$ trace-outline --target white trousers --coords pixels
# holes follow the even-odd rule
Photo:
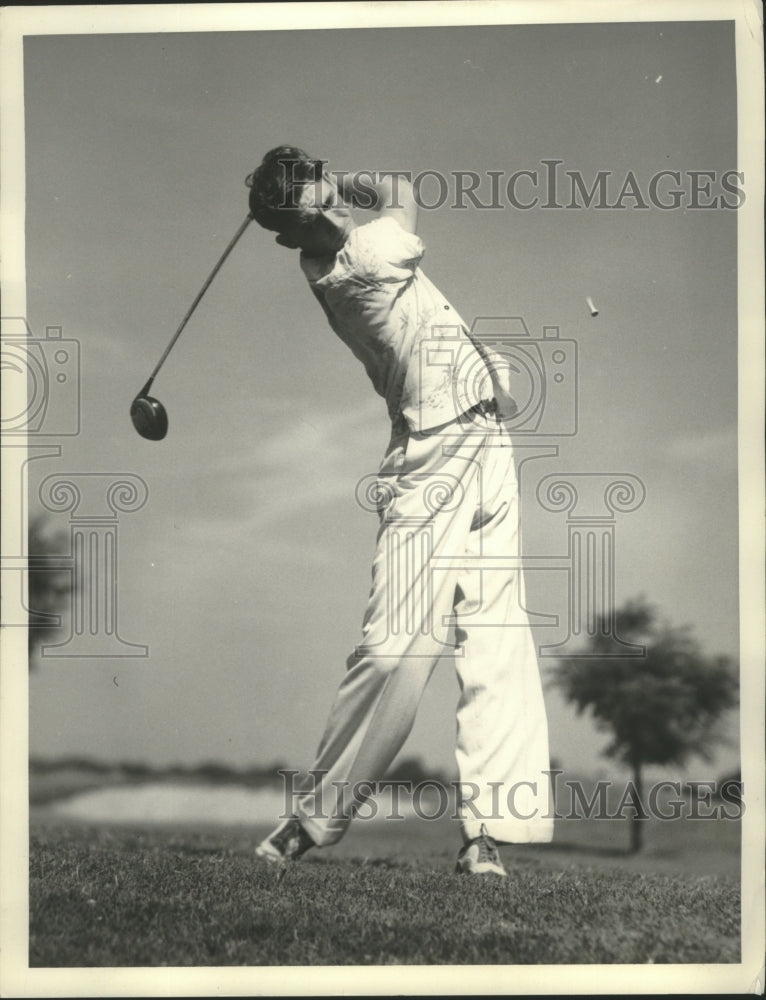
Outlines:
[[[428,433],[402,432],[392,438],[374,485],[381,520],[372,571],[372,586],[363,624],[362,642],[351,655],[314,762],[314,786],[297,800],[297,816],[313,840],[322,847],[341,838],[355,809],[365,798],[364,785],[381,779],[410,732],[423,691],[440,656],[454,654],[459,684],[456,753],[461,791],[458,815],[465,841],[478,835],[483,822],[494,839],[505,842],[547,842],[552,838],[547,724],[534,641],[525,611],[522,573],[502,558],[519,554],[518,490],[510,438],[494,417],[472,414]]]

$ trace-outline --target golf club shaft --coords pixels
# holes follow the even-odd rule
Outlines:
[[[218,272],[249,224],[252,220],[252,215],[248,215],[237,231],[226,248],[197,295],[180,324],[150,376],[148,381],[142,390],[141,394],[146,395],[153,381],[203,296]]]

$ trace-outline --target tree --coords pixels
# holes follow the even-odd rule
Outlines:
[[[581,714],[590,711],[598,729],[612,736],[602,753],[630,767],[638,802],[643,804],[643,768],[647,765],[682,764],[693,755],[710,761],[714,744],[721,739],[719,724],[724,712],[737,704],[738,681],[734,663],[725,656],[705,656],[687,627],[673,627],[659,620],[657,610],[642,598],[631,600],[615,612],[616,632],[623,640],[645,646],[645,657],[608,657],[609,619],[602,615],[582,654],[560,659],[554,670],[554,683]],[[643,840],[642,818],[636,809],[631,822],[631,851],[640,851]]]
[[[39,515],[31,519],[28,534],[28,546],[29,568],[27,573],[29,618],[28,625],[28,644],[30,664],[35,650],[44,643],[53,641],[55,633],[60,630],[59,618],[69,606],[72,589],[72,570],[63,566],[61,557],[68,557],[68,537],[61,532],[55,533],[48,530],[46,517]]]

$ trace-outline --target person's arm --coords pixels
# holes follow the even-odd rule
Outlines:
[[[417,221],[417,204],[414,197],[412,186],[406,178],[398,174],[388,174],[382,175],[368,171],[361,171],[351,174],[345,174],[339,178],[338,187],[345,201],[355,207],[376,211],[381,216],[394,218],[405,231],[415,234]]]

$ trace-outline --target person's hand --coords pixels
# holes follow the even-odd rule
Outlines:
[[[492,383],[494,396],[498,405],[498,415],[500,419],[507,420],[516,416],[520,410],[512,392],[512,384],[513,368],[510,361],[493,352],[486,352],[486,359]]]

